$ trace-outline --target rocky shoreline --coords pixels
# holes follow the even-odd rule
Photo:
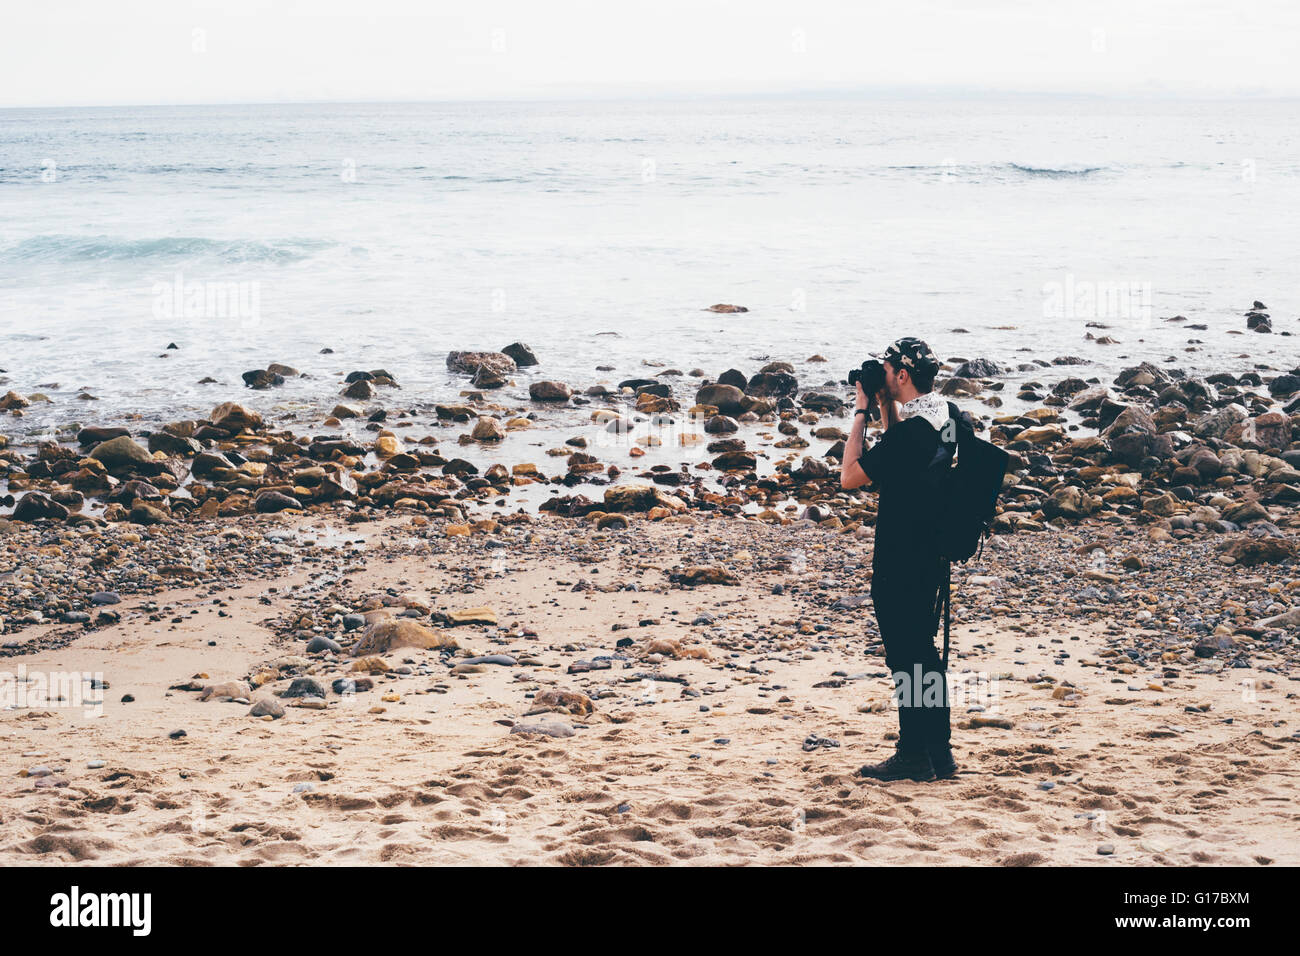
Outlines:
[[[601,531],[622,531],[639,521],[728,519],[852,535],[870,541],[874,519],[874,495],[840,490],[837,476],[851,396],[843,381],[801,386],[793,362],[770,362],[751,376],[732,368],[711,379],[701,370],[660,369],[653,377],[577,389],[565,383],[535,378],[526,404],[502,402],[503,389],[538,361],[530,347],[516,342],[499,352],[451,352],[446,367],[468,381],[459,403],[405,408],[393,376],[381,369],[350,372],[339,385],[341,402],[313,429],[271,420],[234,402],[223,402],[204,420],[179,421],[136,433],[121,425],[86,426],[64,439],[21,448],[0,434],[7,545],[0,564],[0,615],[7,633],[48,621],[94,627],[111,592],[133,593],[203,574],[267,573],[285,561],[281,542],[258,531],[258,522],[326,518],[359,524],[401,514],[427,520],[425,535],[501,537],[549,518],[579,518]],[[1088,569],[1100,593],[1149,564],[1138,552],[1150,547],[1156,566],[1171,541],[1196,555],[1206,574],[1220,569],[1296,563],[1300,518],[1300,367],[1196,377],[1147,362],[1126,369],[1109,384],[1071,374],[1079,360],[1066,356],[1033,364],[1043,375],[1018,385],[1023,413],[999,414],[1006,369],[987,359],[949,360],[935,387],[972,413],[986,436],[1013,455],[994,529],[1000,539],[1085,526],[1135,543],[1119,558],[1083,541],[1098,566]],[[539,453],[510,437],[538,432],[557,408],[590,412],[590,425]],[[244,375],[249,388],[271,388],[294,368],[276,364]],[[638,459],[673,443],[681,463],[638,467]],[[20,417],[30,400],[11,391],[0,402],[3,413]],[[1286,615],[1295,596],[1283,590],[1263,609]],[[816,355],[800,365],[818,369]]]

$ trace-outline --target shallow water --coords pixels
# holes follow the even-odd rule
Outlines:
[[[1103,379],[1143,358],[1203,372],[1300,364],[1300,339],[1246,332],[1243,314],[1257,297],[1270,306],[1275,332],[1300,329],[1300,265],[1292,233],[1300,205],[1300,140],[1293,101],[1212,103],[1034,98],[971,101],[788,99],[726,101],[212,107],[0,111],[0,366],[6,387],[51,397],[0,428],[27,439],[72,422],[110,424],[138,412],[147,422],[201,416],[227,398],[319,422],[349,370],[387,368],[404,387],[386,406],[451,400],[468,384],[444,368],[448,350],[529,342],[543,365],[520,373],[512,396],[525,404],[528,381],[556,377],[579,388],[653,374],[644,360],[715,375],[732,365],[751,375],[767,359],[795,360],[803,387],[835,379],[901,334],[923,335],[943,358],[987,356],[1006,364],[1072,353],[1094,363],[1068,372]],[[243,389],[239,373],[278,360],[312,376],[263,393]],[[549,413],[566,435],[589,420],[587,411]],[[747,315],[718,315],[701,310],[716,301],[747,305]],[[214,295],[185,315],[193,284]],[[801,365],[814,352],[830,364]],[[1119,340],[1099,346],[1086,333]]]

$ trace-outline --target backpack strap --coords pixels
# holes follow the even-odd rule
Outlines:
[[[947,671],[948,666],[950,642],[950,602],[951,580],[951,562],[945,562],[946,570],[943,585],[944,623],[944,645],[942,658],[943,670]]]

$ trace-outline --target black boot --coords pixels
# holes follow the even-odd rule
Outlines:
[[[893,755],[880,763],[865,765],[856,772],[856,776],[887,781],[906,779],[917,781],[927,781],[935,779],[935,771],[925,750],[914,752],[896,751]]]
[[[950,746],[944,744],[936,749],[929,750],[928,754],[936,779],[945,779],[955,777],[958,771],[958,767],[952,753]]]

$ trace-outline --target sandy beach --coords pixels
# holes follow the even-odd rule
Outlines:
[[[51,704],[0,711],[6,781],[0,791],[0,862],[181,865],[358,864],[800,864],[1175,865],[1300,863],[1294,835],[1299,746],[1292,680],[1282,672],[1294,649],[1251,644],[1249,666],[1228,666],[1119,616],[1076,607],[1011,609],[999,587],[957,580],[952,679],[985,689],[952,708],[959,777],[930,783],[858,781],[851,771],[886,754],[897,722],[869,607],[844,607],[867,590],[867,550],[851,537],[738,519],[679,517],[601,532],[582,519],[545,518],[492,535],[446,535],[447,522],[405,515],[362,524],[283,514],[269,526],[300,531],[295,548],[312,559],[243,585],[210,578],[117,604],[119,619],[67,641],[63,624],[27,627],[2,664],[28,672],[87,672],[104,681],[102,708]],[[1044,547],[1068,556],[1087,533],[1007,537],[985,553],[984,578],[1041,566],[1046,589],[1062,590]],[[339,632],[336,615],[369,613],[371,620],[423,621],[444,647],[397,646],[359,657],[346,648],[372,627]],[[324,685],[324,699],[276,697],[304,677]],[[342,649],[307,654],[306,637],[331,630]],[[284,716],[251,717],[248,700],[279,700]],[[728,583],[687,584],[680,571],[699,563],[715,570],[698,578]],[[332,683],[361,677],[374,688],[336,694]],[[1138,663],[1116,649],[1161,647]],[[1294,595],[1297,580],[1266,576]],[[206,702],[195,688],[218,685]]]

